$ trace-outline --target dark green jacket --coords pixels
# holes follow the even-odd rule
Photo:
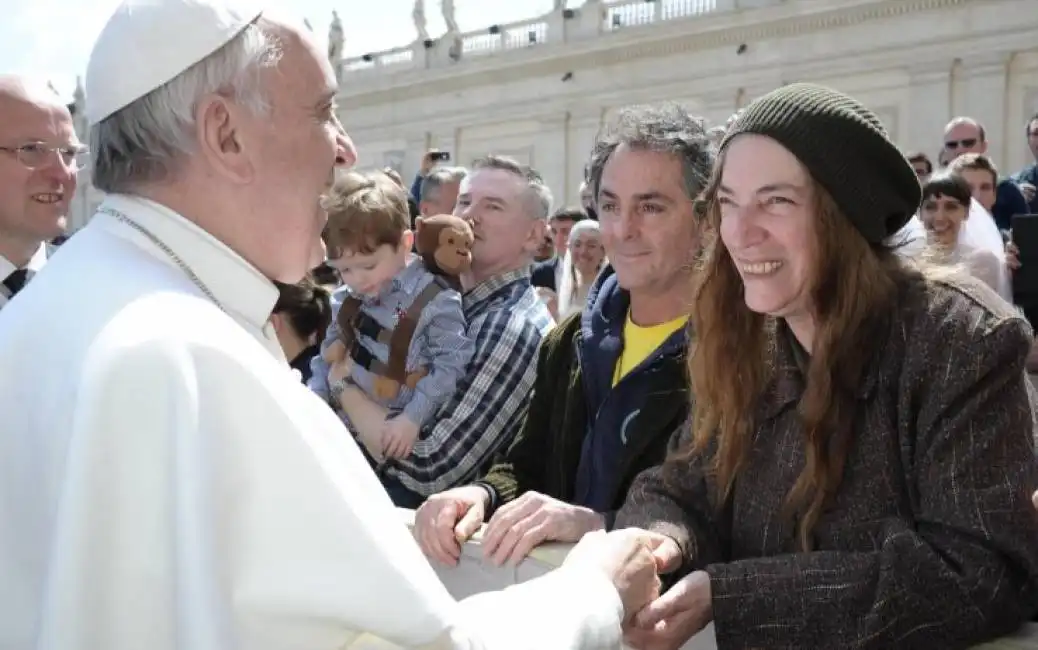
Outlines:
[[[603,375],[611,373],[620,350],[619,338],[628,304],[627,292],[617,288],[615,277],[607,267],[589,294],[589,307],[583,315],[574,315],[559,325],[542,341],[533,393],[521,430],[502,458],[479,483],[489,488],[493,497],[490,511],[526,492],[535,491],[571,503],[579,502],[576,490],[582,455],[591,447],[594,437],[625,437],[617,471],[609,473],[600,489],[605,491],[607,508],[599,508],[612,523],[612,512],[620,507],[636,474],[663,461],[669,439],[684,424],[688,411],[688,391],[685,367],[686,332],[677,332],[648,359],[614,387]],[[626,403],[620,413],[612,406]],[[608,417],[594,417],[608,412]]]

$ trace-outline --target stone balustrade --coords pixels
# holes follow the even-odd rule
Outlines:
[[[462,57],[475,56],[494,53],[502,51],[520,49],[548,42],[548,22],[543,20],[524,21],[496,27],[489,31],[471,32],[460,36],[462,47]]]
[[[483,561],[480,546],[480,533],[471,540],[465,545],[461,559],[456,567],[446,567],[436,562],[432,564],[443,583],[454,597],[459,599],[486,591],[497,590],[537,577],[559,566],[572,546],[565,544],[547,544],[535,549],[529,558],[517,566],[496,567]],[[978,646],[973,650],[1038,650],[1038,624],[1029,624],[1011,636]],[[717,650],[712,626],[709,626],[683,646],[682,650]],[[409,528],[413,526],[414,511],[399,508],[400,517]],[[388,648],[393,646],[372,644],[369,649]]]
[[[371,70],[406,69],[413,67],[415,59],[413,48],[407,46],[372,54],[367,54],[363,56],[342,60],[339,67],[339,75]]]
[[[724,7],[724,3],[717,0],[668,0],[649,2],[642,0],[626,0],[605,5],[605,14],[602,26],[603,32],[615,31],[627,27],[645,26],[662,21],[667,21],[697,17],[703,14],[716,11]]]
[[[604,36],[629,28],[645,28],[661,22],[694,19],[705,14],[736,7],[736,0],[616,0],[605,2],[591,0],[579,8],[552,12],[542,16],[458,34],[446,33],[437,38],[387,50],[342,59],[336,68],[341,80],[346,75],[434,68],[461,63],[468,59],[523,50],[533,47],[559,44]]]

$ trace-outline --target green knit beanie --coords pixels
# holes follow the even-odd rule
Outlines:
[[[755,100],[739,115],[721,143],[722,152],[738,134],[753,133],[770,137],[785,147],[805,166],[813,178],[828,191],[840,209],[869,242],[877,243],[899,231],[917,210],[921,200],[921,187],[912,167],[899,150],[889,139],[881,122],[875,114],[853,98],[828,88],[811,84],[797,83],[782,87]]]

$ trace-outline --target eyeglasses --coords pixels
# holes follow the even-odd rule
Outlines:
[[[0,147],[0,151],[13,155],[22,165],[29,169],[37,169],[45,166],[52,160],[51,155],[57,152],[63,165],[71,171],[77,171],[85,166],[89,157],[89,151],[85,146],[51,147],[38,142],[25,144],[18,147]]]
[[[960,147],[965,148],[970,148],[976,145],[979,140],[976,138],[967,138],[959,140],[950,140],[945,142],[945,148],[951,150],[956,149]]]

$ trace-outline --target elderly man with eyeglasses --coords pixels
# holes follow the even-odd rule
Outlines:
[[[52,89],[28,79],[12,75],[0,75],[0,309],[21,290],[46,261],[46,243],[65,233],[69,204],[76,188],[76,174],[85,155],[85,148],[78,141],[69,110]]]

